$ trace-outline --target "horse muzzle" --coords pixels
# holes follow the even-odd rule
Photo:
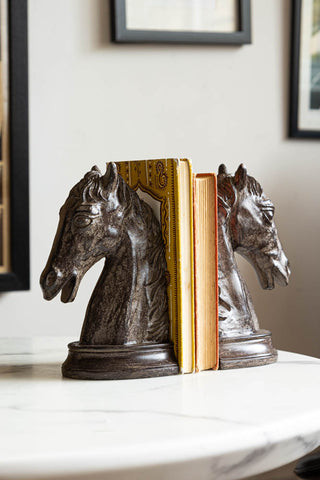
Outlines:
[[[285,260],[285,262],[275,262],[273,268],[273,275],[277,284],[281,286],[287,286],[288,284],[289,278],[291,273],[290,266],[288,259],[284,256]]]
[[[61,271],[53,268],[51,268],[48,272],[46,268],[43,272],[40,279],[40,283],[42,290],[44,299],[50,301],[61,291],[61,302],[66,303],[73,301],[76,296],[79,284],[78,275],[77,277],[76,271],[66,278]]]
[[[255,265],[259,280],[262,288],[265,289],[270,290],[274,288],[276,283],[277,285],[284,286],[288,285],[289,277],[291,273],[289,263],[286,257],[282,251],[279,259],[272,258],[264,262],[261,266],[259,261]]]

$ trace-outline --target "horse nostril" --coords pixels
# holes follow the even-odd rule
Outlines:
[[[288,275],[292,274],[291,273],[291,269],[289,261],[287,261],[286,268]]]
[[[52,269],[48,274],[45,280],[45,283],[47,287],[51,287],[55,282],[57,278],[57,274]]]

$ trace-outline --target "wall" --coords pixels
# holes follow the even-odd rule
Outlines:
[[[71,335],[76,339],[79,334],[86,305],[101,265],[86,275],[74,304],[63,305],[57,298],[49,304],[43,300],[38,283],[39,276],[45,264],[57,225],[58,211],[71,188],[94,163],[103,169],[106,161],[181,156],[192,158],[195,171],[216,171],[222,161],[233,172],[242,161],[246,164],[250,173],[258,179],[277,207],[276,220],[280,236],[293,271],[289,287],[262,292],[249,265],[241,261],[241,267],[251,289],[261,326],[272,330],[276,347],[320,356],[319,338],[320,326],[318,309],[320,260],[318,247],[320,231],[319,203],[320,145],[318,141],[287,139],[290,4],[288,0],[252,0],[253,44],[241,47],[134,45],[117,45],[110,42],[108,0],[29,0],[31,239],[32,288],[30,292],[2,294],[0,298],[2,335]]]

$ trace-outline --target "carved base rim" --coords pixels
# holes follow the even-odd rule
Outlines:
[[[271,332],[264,330],[258,330],[258,331],[250,335],[234,337],[220,338],[219,343],[219,361],[219,368],[223,370],[226,369],[241,368],[268,365],[266,364],[276,363],[278,354],[272,343]]]
[[[67,378],[90,380],[113,380],[126,379],[145,378],[175,375],[179,373],[178,364],[175,357],[173,345],[169,343],[163,344],[121,345],[82,345],[78,342],[73,342],[68,345],[69,354],[62,366],[62,375]]]

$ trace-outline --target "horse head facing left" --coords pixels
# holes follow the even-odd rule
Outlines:
[[[49,259],[40,279],[45,300],[51,300],[62,290],[61,299],[64,303],[71,302],[75,299],[81,281],[85,273],[108,252],[110,254],[117,250],[117,246],[121,242],[122,232],[123,209],[119,208],[119,203],[114,193],[116,186],[115,172],[109,168],[108,172],[102,177],[97,167],[93,167],[91,171],[87,173],[83,179],[73,187],[66,201],[60,210],[60,219],[53,247]]]
[[[115,163],[110,163],[104,176],[96,166],[78,183],[74,186],[60,212],[60,220],[50,256],[40,280],[45,300],[51,300],[62,290],[61,298],[62,302],[70,302],[75,299],[81,280],[90,267],[102,258],[106,258],[105,265],[88,305],[80,340],[81,345],[116,345],[139,344],[151,342],[164,342],[168,341],[169,323],[165,273],[166,269],[163,241],[159,224],[150,207],[127,185],[119,174]]]
[[[249,292],[245,283],[240,274],[235,260],[234,251],[246,258],[253,266],[264,289],[273,289],[276,283],[283,285],[287,285],[290,272],[288,261],[281,246],[274,221],[274,207],[272,203],[265,195],[260,185],[254,178],[249,176],[245,167],[241,164],[234,176],[227,173],[226,167],[222,164],[219,168],[218,180],[219,244],[219,303],[220,337],[229,337],[257,332],[259,327]]]

